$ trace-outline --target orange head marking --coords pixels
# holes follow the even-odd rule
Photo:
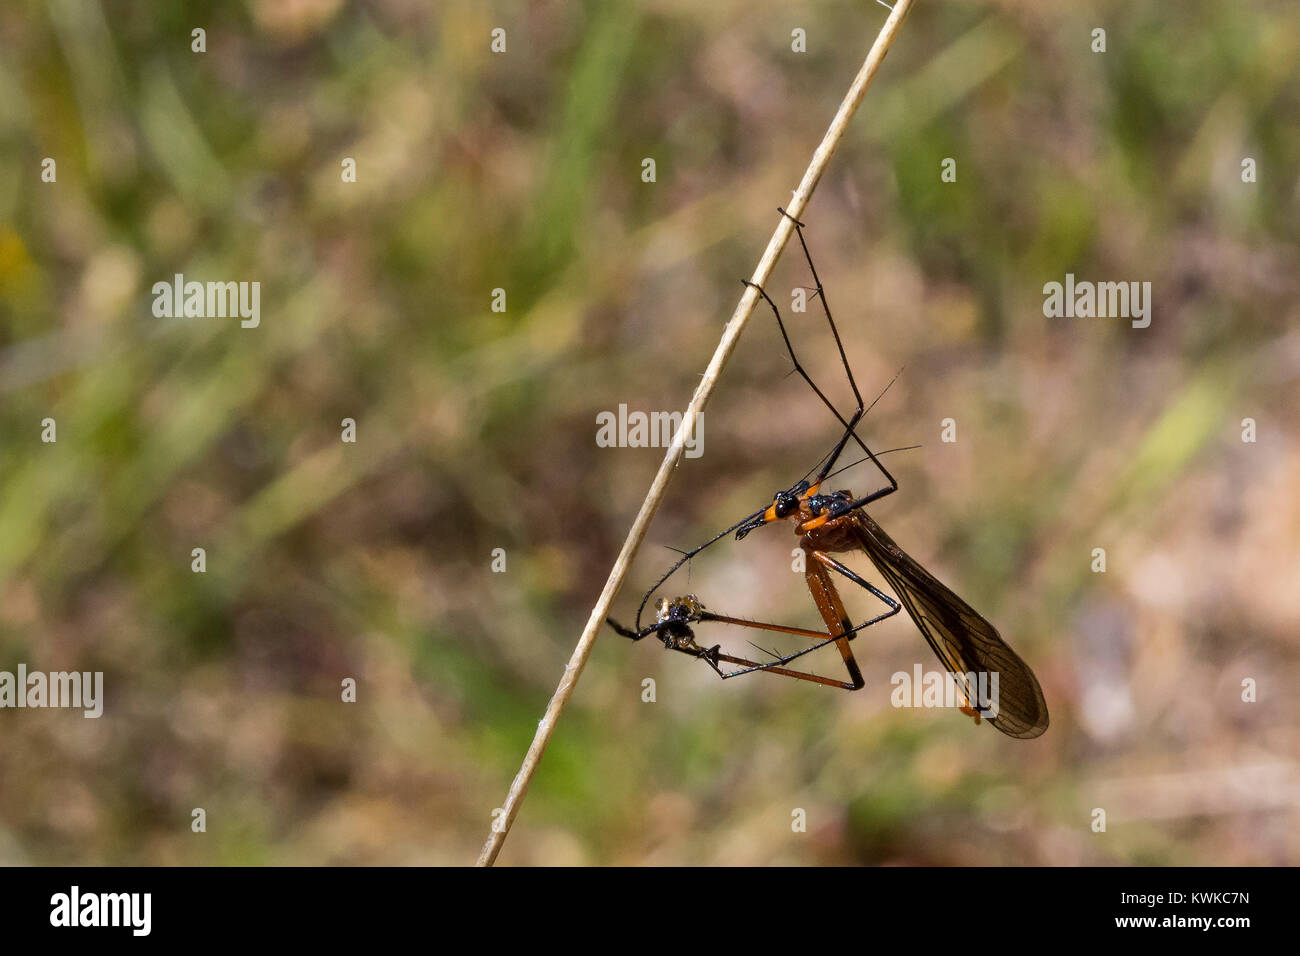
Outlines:
[[[809,486],[806,481],[801,481],[791,488],[776,492],[770,505],[763,511],[739,527],[736,533],[737,540],[744,538],[750,532],[766,524],[789,517],[798,517],[801,505],[808,496],[816,491],[816,486]]]

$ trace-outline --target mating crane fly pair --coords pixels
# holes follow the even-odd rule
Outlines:
[[[641,599],[634,629],[606,619],[617,633],[636,641],[654,633],[666,647],[706,661],[722,679],[763,672],[849,690],[862,689],[864,681],[850,644],[859,632],[905,609],[966,698],[962,711],[979,723],[982,717],[1008,736],[1031,739],[1042,734],[1050,722],[1044,697],[1034,673],[980,614],[897,546],[864,508],[899,489],[895,479],[861,437],[854,430],[870,406],[865,407],[803,234],[804,224],[780,210],[794,225],[857,406],[847,421],[818,387],[799,361],[777,306],[762,288],[746,281],[770,306],[795,369],[845,429],[833,449],[792,487],[776,492],[769,504],[685,553]],[[738,541],[759,528],[789,518],[806,558],[805,582],[825,625],[825,631],[749,620],[709,611],[695,595],[657,600],[655,622],[642,627],[641,619],[650,597],[687,561],[732,532]],[[719,623],[816,639],[817,643],[788,655],[761,662],[722,653],[720,644],[705,648],[696,642],[692,624]],[[822,491],[826,481],[840,472],[833,470],[851,441],[867,456],[839,471],[870,460],[887,483],[861,498],[846,490]],[[871,593],[886,609],[861,624],[852,625],[837,589],[835,574]],[[842,656],[849,680],[826,677],[787,666],[832,642]],[[897,596],[897,601],[832,556],[857,551],[864,551]],[[996,675],[997,698],[994,706],[976,696],[981,674],[990,684]]]

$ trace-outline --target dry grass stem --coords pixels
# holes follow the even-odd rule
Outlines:
[[[656,475],[544,715],[499,814],[494,814],[492,829],[476,863],[481,866],[493,865],[513,822],[562,711],[570,699],[611,606],[665,494],[670,479],[682,456],[684,437],[694,434],[695,420],[707,404],[723,370],[759,299],[754,288],[746,288],[684,415],[683,422]],[[819,146],[789,204],[785,207],[792,217],[800,217],[846,131],[869,86],[899,32],[913,0],[898,0],[880,31]],[[794,230],[792,220],[782,215],[750,282],[764,286]]]

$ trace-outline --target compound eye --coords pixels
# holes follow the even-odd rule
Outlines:
[[[790,515],[795,509],[797,505],[796,499],[786,496],[778,496],[774,503],[775,514],[779,518],[784,518]]]

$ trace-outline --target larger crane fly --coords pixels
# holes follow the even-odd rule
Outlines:
[[[847,421],[810,377],[798,359],[777,306],[761,287],[752,286],[772,310],[795,369],[844,428],[832,451],[792,487],[774,493],[771,502],[694,549],[686,552],[641,599],[634,629],[608,619],[615,632],[636,641],[654,633],[668,649],[702,659],[723,679],[763,672],[852,691],[863,688],[864,681],[850,642],[864,629],[905,610],[964,695],[963,712],[1015,738],[1035,738],[1047,729],[1050,716],[1036,675],[983,616],[901,549],[866,511],[868,505],[898,490],[898,482],[854,429],[871,406],[865,407],[805,240],[802,223],[781,210],[793,223],[857,405]],[[805,582],[826,630],[818,630],[751,620],[712,612],[694,595],[657,600],[655,621],[644,626],[640,622],[649,599],[683,564],[730,533],[739,541],[759,528],[785,520],[791,523],[805,557]],[[705,648],[696,641],[692,624],[719,623],[816,639],[817,643],[787,655],[760,662],[724,653],[719,645]],[[826,482],[851,441],[866,454],[857,464],[870,461],[885,479],[881,487],[859,498],[847,490],[823,491]],[[853,625],[837,590],[837,579],[850,581],[880,601],[884,609],[863,623]],[[831,678],[788,666],[828,644],[834,644],[841,655],[848,679]],[[863,551],[897,597],[889,596],[833,556]],[[996,675],[997,700],[991,705],[977,694],[979,676]]]

